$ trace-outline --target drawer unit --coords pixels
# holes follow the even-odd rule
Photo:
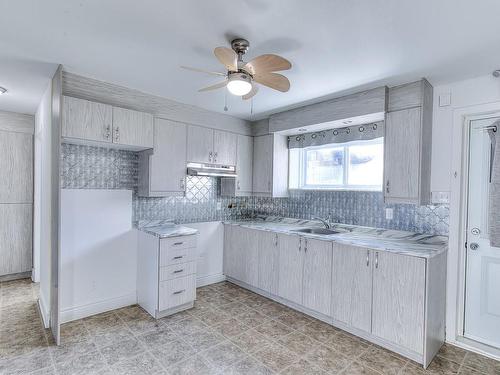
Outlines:
[[[196,270],[197,264],[196,235],[162,238],[139,230],[139,239],[140,255],[138,259],[137,292],[138,304],[155,318],[161,318],[193,307],[196,296]]]
[[[159,291],[159,310],[161,311],[183,305],[195,300],[196,282],[196,274],[160,282]]]
[[[160,267],[170,266],[176,264],[189,262],[195,260],[195,248],[165,249],[160,248]]]
[[[160,269],[160,276],[159,280],[162,281],[169,280],[190,275],[195,274],[196,272],[196,261],[190,261],[192,262],[183,263],[162,267]]]

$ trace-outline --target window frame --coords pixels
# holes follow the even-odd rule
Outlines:
[[[299,176],[298,187],[290,188],[290,190],[297,190],[346,191],[360,191],[383,192],[383,177],[380,185],[351,185],[347,184],[348,179],[349,161],[349,149],[351,146],[368,145],[382,145],[382,150],[384,147],[384,137],[380,137],[369,140],[360,140],[337,144],[333,143],[315,146],[311,146],[300,149],[299,164]],[[323,149],[325,148],[338,148],[343,149],[344,160],[343,167],[343,184],[339,185],[314,185],[306,184],[307,176],[306,168],[307,164],[307,151]],[[384,164],[382,167],[382,176],[384,172]]]

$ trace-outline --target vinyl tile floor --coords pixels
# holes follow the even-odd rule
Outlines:
[[[246,374],[250,375],[269,374],[464,374],[500,374],[500,362],[446,344],[427,370],[409,360],[277,303],[229,283],[220,283],[198,289],[197,300],[193,309],[156,321],[138,306],[131,306],[65,324],[61,328],[62,345],[58,347],[53,344],[50,333],[42,327],[37,306],[38,286],[27,280],[0,283],[0,374],[186,374]]]

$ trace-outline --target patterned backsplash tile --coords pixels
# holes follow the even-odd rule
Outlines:
[[[146,198],[133,195],[133,220],[173,219],[180,223],[237,219],[248,217],[254,214],[260,214],[309,219],[313,216],[325,217],[331,215],[334,221],[349,224],[412,231],[424,233],[447,235],[449,226],[449,208],[445,205],[418,206],[406,204],[385,204],[382,192],[328,191],[291,191],[289,198],[271,198],[253,197],[231,198],[220,197],[219,179],[208,177],[194,177],[188,176],[186,182],[186,193],[185,197]],[[138,171],[138,156],[135,152],[81,145],[63,144],[62,151],[61,184],[62,188],[80,189],[129,189],[137,191]],[[393,208],[393,220],[385,220],[385,208]]]

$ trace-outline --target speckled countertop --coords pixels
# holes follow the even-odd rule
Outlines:
[[[169,220],[142,220],[136,223],[137,229],[156,236],[160,238],[176,237],[181,236],[185,236],[192,235],[198,233],[199,230],[179,225],[176,225],[173,221]]]
[[[233,221],[225,221],[224,224],[231,225],[237,225],[249,228],[289,234],[294,234],[306,237],[326,240],[384,251],[426,258],[430,258],[448,250],[448,237],[385,229],[356,226],[341,224],[334,224],[330,228],[341,233],[330,235],[321,235],[295,232],[294,229],[309,228],[324,228],[323,224],[319,222],[306,220],[276,217],[267,217],[261,216],[249,220]]]

